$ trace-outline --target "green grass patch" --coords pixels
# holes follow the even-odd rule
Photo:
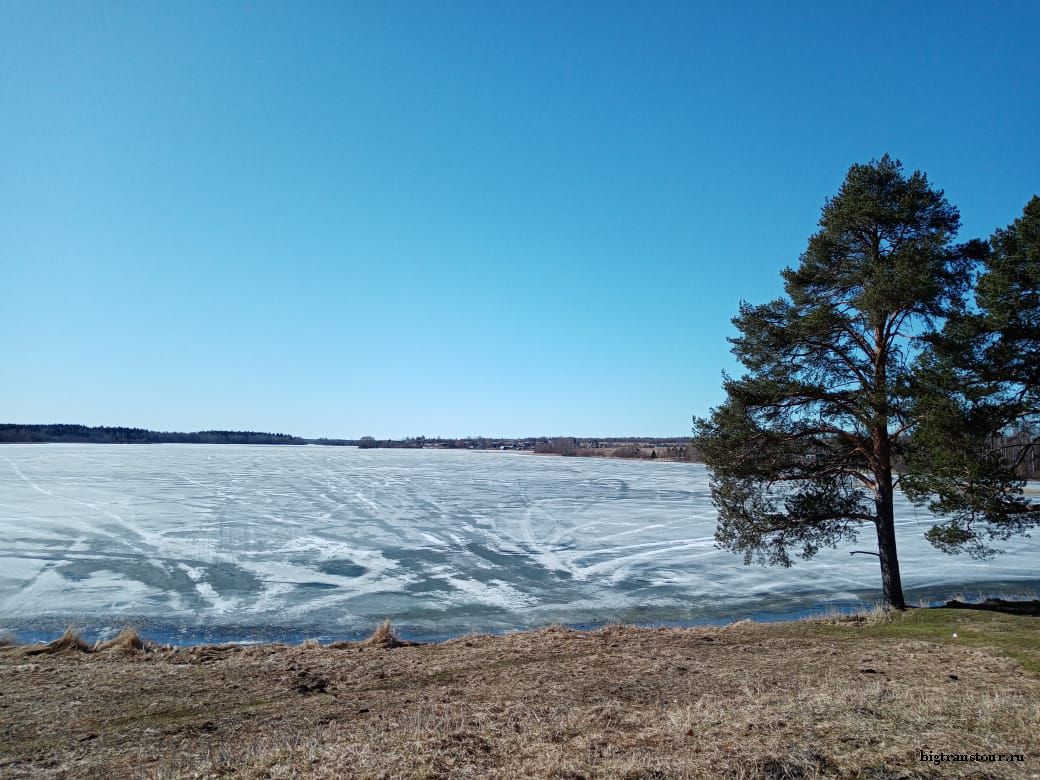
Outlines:
[[[974,647],[995,649],[1019,663],[1029,673],[1040,677],[1040,617],[1011,615],[981,610],[917,608],[903,612],[894,612],[883,622],[855,626],[817,624],[812,628],[827,636],[841,634],[884,639],[911,639],[942,644],[956,644]]]

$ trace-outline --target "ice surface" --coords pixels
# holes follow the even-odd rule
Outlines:
[[[364,630],[387,616],[417,636],[539,625],[554,620],[580,624],[609,620],[680,622],[767,613],[790,614],[817,604],[877,600],[879,579],[876,558],[829,550],[790,569],[744,567],[740,558],[713,545],[715,518],[703,466],[551,457],[513,453],[200,445],[46,445],[0,445],[0,618],[22,624],[49,616],[111,622],[128,616],[160,625],[297,626],[333,634]],[[1040,547],[1036,539],[1012,540],[1007,554],[987,563],[943,555],[925,542],[928,514],[901,500],[897,520],[904,585],[908,593],[936,597],[963,590],[1020,590],[1037,585]],[[872,528],[855,547],[872,548]]]

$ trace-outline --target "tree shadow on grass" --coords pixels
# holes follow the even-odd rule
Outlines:
[[[981,602],[971,603],[953,600],[947,602],[940,608],[978,610],[1004,613],[1014,615],[1040,617],[1040,600],[1018,601],[991,598]]]

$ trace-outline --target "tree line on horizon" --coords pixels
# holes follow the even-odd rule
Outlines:
[[[783,270],[785,296],[761,305],[742,302],[733,322],[740,334],[729,341],[745,372],[735,378],[724,374],[725,401],[706,418],[694,420],[694,443],[710,469],[712,497],[720,516],[715,538],[721,547],[743,554],[746,562],[791,566],[793,555],[811,559],[820,549],[856,539],[861,528],[873,526],[885,600],[890,607],[905,608],[896,543],[894,495],[897,489],[935,517],[925,536],[938,550],[987,558],[999,552],[998,543],[1040,527],[1040,500],[1024,491],[1024,478],[1036,478],[1040,445],[1040,198],[1033,196],[1017,219],[986,238],[954,243],[960,224],[959,212],[920,170],[906,176],[900,162],[887,156],[851,167],[837,194],[824,202],[818,227],[796,267]]]
[[[162,432],[139,428],[115,426],[87,426],[75,424],[30,424],[0,423],[0,443],[86,443],[137,444],[160,443],[314,445],[330,446],[355,446],[361,449],[497,449],[508,448],[569,455],[589,454],[590,448],[609,448],[617,457],[639,457],[639,448],[633,442],[646,447],[660,447],[663,453],[679,459],[694,459],[695,453],[684,456],[691,437],[603,437],[591,440],[568,437],[475,437],[453,438],[417,436],[400,439],[379,439],[366,435],[359,439],[319,438],[305,438],[289,434],[245,431],[212,430],[196,432]]]
[[[139,444],[154,443],[239,444],[307,444],[308,440],[287,434],[247,431],[229,431],[213,430],[187,433],[177,432],[158,432],[145,429],[128,427],[88,426],[72,424],[0,424],[0,443],[135,443]]]

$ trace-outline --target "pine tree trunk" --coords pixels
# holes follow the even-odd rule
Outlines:
[[[876,525],[884,598],[887,605],[892,608],[901,610],[906,608],[902,590],[894,524],[894,503],[892,477],[890,472],[879,475],[876,497]]]
[[[884,598],[888,607],[901,610],[906,608],[902,591],[894,524],[894,491],[892,457],[892,443],[889,431],[889,399],[891,394],[887,377],[887,363],[889,351],[884,325],[879,324],[874,334],[877,349],[874,355],[874,390],[877,394],[875,410],[877,417],[871,437],[875,460],[875,496],[876,512],[875,519]]]

